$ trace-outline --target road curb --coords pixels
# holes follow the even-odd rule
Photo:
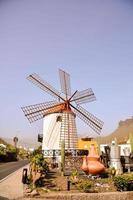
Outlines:
[[[0,180],[0,184],[1,183],[7,179],[15,173],[20,170],[27,166],[27,168],[29,164],[27,164],[22,167],[13,172],[4,178]]]

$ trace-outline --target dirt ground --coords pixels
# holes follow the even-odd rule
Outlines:
[[[44,182],[45,187],[52,190],[52,189],[55,190],[62,191],[66,191],[67,189],[67,176],[62,176],[60,172],[58,171],[60,170],[58,170],[54,169],[56,170],[51,170],[45,178],[45,184]]]
[[[42,189],[46,192],[46,190],[48,191],[67,191],[68,176],[62,176],[60,171],[56,169],[52,169],[45,178],[44,181],[44,188],[47,190]],[[115,189],[112,179],[95,179],[97,180],[92,180],[92,181],[95,186],[94,188],[95,188],[97,192],[107,192],[112,191],[110,192],[116,191],[116,187]],[[72,184],[71,182],[70,187],[70,191],[73,192],[80,192],[77,186],[77,184]],[[79,176],[79,180],[90,180],[87,177],[83,176]],[[70,180],[70,177],[69,178]]]

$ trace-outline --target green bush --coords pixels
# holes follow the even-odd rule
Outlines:
[[[73,169],[75,170],[72,170],[71,176],[73,177],[78,176],[79,176],[79,171],[78,173],[77,169]]]
[[[0,146],[0,156],[6,155],[6,148],[4,148]]]
[[[47,173],[48,173],[49,169],[47,161],[44,158],[43,154],[39,153],[38,152],[39,151],[34,152],[30,157],[30,175],[31,175],[29,179],[29,181],[31,184],[32,185],[33,183],[33,187],[42,186],[44,185],[44,180],[43,180]]]
[[[20,149],[18,149],[18,155],[19,159],[28,159],[29,156],[28,151],[22,148]]]
[[[118,191],[127,191],[128,183],[128,182],[124,177],[120,176],[116,176],[114,179],[114,183]]]
[[[32,166],[33,164],[36,169],[34,170],[41,171],[43,173],[47,174],[47,173],[49,170],[48,165],[46,161],[43,156],[43,154],[38,154],[40,153],[37,154],[32,156],[30,159],[31,162],[30,162]]]
[[[128,189],[128,185],[130,181],[133,181],[133,174],[132,173],[130,174],[125,174],[114,177],[114,184],[116,187],[118,191],[127,191]]]
[[[0,162],[5,162],[16,161],[17,159],[17,153],[15,149],[14,148],[10,148],[12,147],[7,145],[7,148],[0,147]]]
[[[88,180],[82,180],[78,185],[78,189],[81,190],[82,190],[87,193],[92,192],[93,191],[94,183],[93,185],[92,181]]]
[[[76,169],[72,170],[72,172],[70,178],[72,184],[77,184],[79,180],[79,171],[78,173],[77,169]]]

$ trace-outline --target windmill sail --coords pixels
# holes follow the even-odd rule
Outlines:
[[[25,115],[29,121],[31,123],[38,120],[43,118],[45,113],[45,110],[50,109],[50,108],[55,106],[59,104],[58,102],[54,101],[50,101],[48,102],[42,103],[28,106],[24,107],[22,107],[22,109]]]
[[[78,105],[79,106],[75,107],[72,105],[70,106],[72,106],[74,110],[73,110],[76,115],[88,125],[98,134],[100,134],[101,130],[102,130],[103,122],[92,114],[87,111],[82,107]]]
[[[94,94],[94,93],[90,87],[89,89],[88,89],[81,91],[77,91],[70,102],[76,101],[75,102],[77,103],[75,104],[80,104],[87,103],[93,101],[97,100],[96,99],[95,95]]]
[[[48,83],[46,81],[42,80],[40,76],[36,74],[33,74],[29,76],[28,75],[27,79],[40,88],[54,97],[54,98],[59,99],[65,100],[60,96],[60,93],[52,86]]]
[[[68,96],[71,96],[71,88],[70,79],[70,75],[64,71],[60,69],[59,68],[59,73],[61,88],[62,92],[66,95],[66,99]]]

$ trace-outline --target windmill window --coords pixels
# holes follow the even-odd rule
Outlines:
[[[61,116],[57,116],[56,122],[62,122],[62,117]]]

